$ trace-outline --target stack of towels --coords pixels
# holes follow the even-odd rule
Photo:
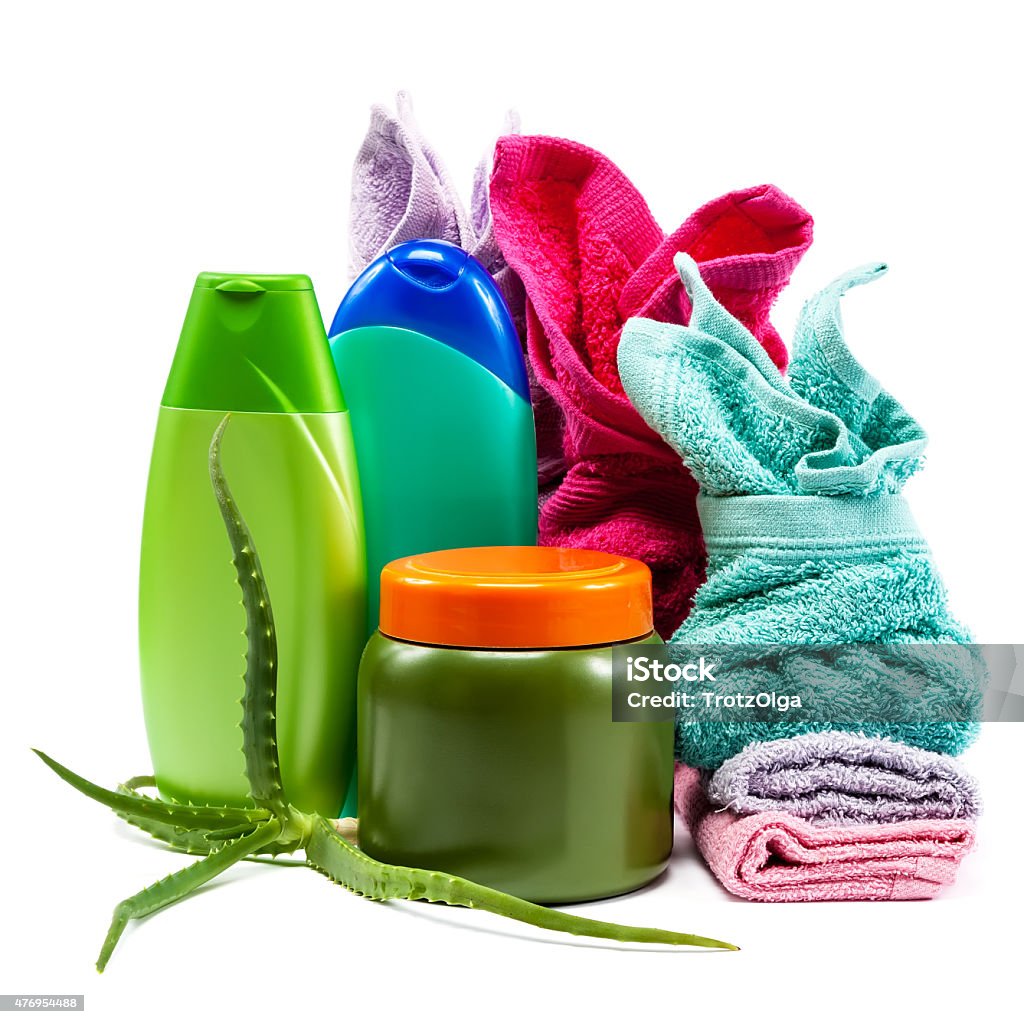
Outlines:
[[[682,718],[677,723],[676,807],[712,870],[728,891],[753,900],[926,899],[954,880],[959,862],[971,848],[980,807],[976,784],[955,759],[976,735],[982,668],[965,631],[948,613],[944,589],[900,490],[920,462],[926,437],[911,417],[854,359],[845,345],[838,306],[846,289],[881,276],[885,266],[868,266],[841,277],[805,306],[787,375],[788,350],[769,321],[770,308],[813,238],[811,216],[775,186],[755,186],[713,199],[666,236],[633,184],[606,156],[573,141],[519,135],[516,120],[477,170],[468,214],[440,160],[416,127],[407,97],[399,96],[398,117],[378,107],[357,160],[352,197],[352,269],[356,273],[390,246],[418,237],[444,238],[469,250],[492,272],[508,302],[526,351],[538,434],[541,543],[596,549],[642,559],[653,570],[656,629],[686,645],[844,645],[840,665],[815,692],[815,719],[730,722]],[[860,720],[856,709],[905,704],[907,677],[925,678],[915,714]],[[785,691],[786,659],[775,659],[776,689]],[[772,684],[751,667],[750,692]]]
[[[684,819],[702,855],[724,887],[734,895],[761,901],[890,900],[929,898],[955,880],[957,867],[974,842],[974,820],[980,809],[975,782],[953,757],[878,737],[843,731],[826,731],[750,744],[711,774],[681,762],[676,766],[676,811]]]
[[[955,759],[976,735],[983,667],[965,629],[949,614],[943,585],[900,491],[920,462],[926,438],[917,423],[856,361],[845,345],[838,304],[847,288],[877,279],[887,268],[875,264],[845,274],[806,304],[797,327],[789,376],[786,380],[747,329],[717,301],[692,258],[680,253],[675,261],[693,304],[687,327],[636,319],[627,324],[617,356],[626,391],[647,421],[670,443],[699,481],[698,507],[709,557],[707,581],[697,593],[693,611],[672,638],[680,643],[831,649],[839,660],[816,671],[812,718],[734,722],[680,719],[677,730],[676,803],[708,864],[728,891],[746,898],[777,901],[926,898],[954,880],[958,864],[972,847],[979,803],[976,784]],[[744,692],[794,689],[785,657],[755,663],[717,685]],[[882,721],[859,721],[857,715],[888,705],[892,713]]]

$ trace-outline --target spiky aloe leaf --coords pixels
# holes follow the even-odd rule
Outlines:
[[[176,852],[194,855],[203,855],[214,852],[224,846],[228,840],[224,839],[211,841],[207,838],[208,834],[202,830],[187,830],[127,814],[119,814],[122,820],[166,845]],[[242,830],[233,830],[232,838],[238,838],[240,834],[244,834]]]
[[[139,819],[132,815],[120,813],[118,817],[167,845],[173,852],[192,855],[203,855],[217,851],[232,840],[240,838],[252,830],[252,823],[208,831],[198,829],[188,830],[166,825],[147,819]],[[288,867],[306,867],[305,861],[278,859],[281,854],[294,851],[296,847],[295,841],[283,843],[276,841],[267,845],[259,854],[245,857],[246,861]],[[143,787],[156,786],[152,776],[137,776],[118,786],[118,793],[143,796],[138,790]]]
[[[199,828],[190,829],[170,825],[123,811],[118,811],[118,816],[127,823],[145,832],[178,852],[190,854],[206,854],[216,851],[229,840],[239,838],[253,828],[251,821],[214,830]],[[146,795],[139,792],[139,788],[155,785],[155,780],[147,776],[138,776],[116,787],[118,793],[150,800]]]
[[[265,808],[250,808],[214,807],[199,805],[171,804],[145,797],[107,790],[78,775],[43,752],[34,749],[34,753],[61,778],[80,792],[120,814],[126,814],[159,823],[186,829],[220,829],[234,825],[246,825],[250,827],[270,818],[270,813]]]
[[[140,775],[132,777],[125,782],[119,785],[118,790],[126,790],[133,794],[141,796],[146,795],[138,792],[140,789],[149,788],[156,788],[157,784],[155,776],[151,775]],[[172,803],[177,801],[170,800]]]
[[[661,929],[623,925],[589,919],[532,903],[448,873],[384,864],[374,859],[343,838],[327,819],[315,814],[305,856],[312,866],[346,888],[373,900],[402,899],[423,900],[482,910],[541,928],[577,935],[628,942],[694,946],[736,950],[736,946],[713,938]]]
[[[202,811],[216,811],[221,817],[221,823],[215,827],[222,829],[236,823],[245,830],[244,826],[267,819],[272,815],[265,808],[245,807],[205,803],[197,805],[191,803],[183,804],[171,798],[154,797],[141,791],[146,788],[156,789],[157,785],[154,776],[136,776],[117,786],[117,792],[136,797],[144,802],[147,808],[160,807],[197,807]]]
[[[250,834],[232,841],[217,851],[197,861],[180,871],[166,877],[118,904],[96,964],[97,970],[102,972],[129,921],[147,916],[183,898],[245,857],[259,851],[277,838],[283,828],[277,819],[271,819],[256,826]]]
[[[229,413],[220,423],[213,437],[209,452],[209,472],[214,491],[233,552],[233,562],[245,612],[247,642],[242,728],[246,773],[253,801],[285,820],[288,812],[280,777],[275,720],[277,681],[277,643],[270,599],[259,558],[249,529],[237,507],[221,466],[221,442],[230,417]]]

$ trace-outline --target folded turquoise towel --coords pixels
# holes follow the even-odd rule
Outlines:
[[[920,462],[927,438],[916,422],[852,357],[844,340],[838,302],[849,287],[877,279],[887,267],[873,264],[842,276],[804,306],[797,329],[789,380],[785,379],[751,334],[715,300],[688,254],[679,254],[675,262],[693,304],[688,327],[635,318],[626,324],[617,356],[625,391],[644,418],[677,451],[700,485],[698,508],[709,558],[707,582],[698,591],[692,613],[671,639],[688,644],[712,645],[970,643],[969,634],[948,612],[945,593],[925,543],[900,492]],[[913,721],[853,722],[840,709],[867,705],[880,676],[893,677],[893,647],[863,649],[864,672],[844,672],[837,692],[816,694],[815,713],[835,710],[835,721],[700,721],[679,717],[676,756],[690,765],[714,769],[754,740],[771,740],[817,729],[852,728],[944,753],[960,753],[977,733],[979,654],[965,647],[961,657],[923,657],[925,649],[907,650],[907,678],[927,667],[926,705]],[[736,693],[738,678],[733,672],[718,685],[722,692]],[[764,686],[762,665],[756,691]],[[857,686],[866,700],[858,706]]]

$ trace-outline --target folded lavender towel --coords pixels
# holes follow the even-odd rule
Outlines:
[[[706,788],[710,802],[738,813],[783,812],[816,823],[882,823],[915,820],[973,819],[981,812],[977,783],[954,758],[883,738],[842,731],[824,731],[750,744],[713,773]]]

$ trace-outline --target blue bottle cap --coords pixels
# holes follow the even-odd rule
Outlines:
[[[521,345],[506,303],[483,265],[461,248],[441,240],[416,240],[393,247],[367,267],[353,284],[339,306],[329,332],[332,339],[345,331],[372,326],[396,327],[418,332],[448,345],[482,365],[529,403],[528,379]]]

